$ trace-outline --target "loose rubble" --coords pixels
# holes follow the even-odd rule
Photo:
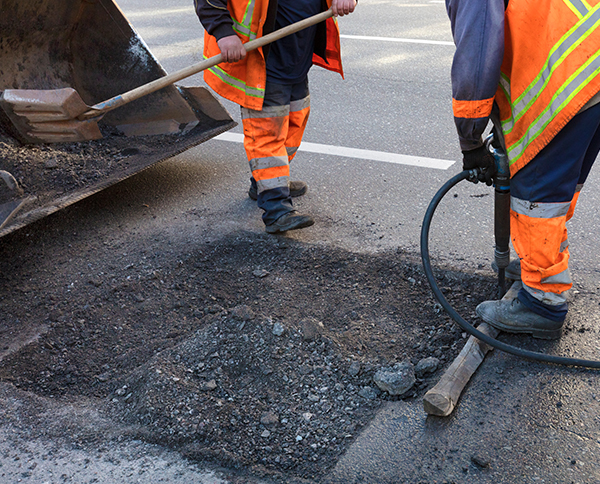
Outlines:
[[[228,465],[264,467],[264,473],[293,468],[308,478],[313,467],[326,467],[331,457],[342,453],[348,439],[353,439],[365,421],[364,417],[371,414],[381,401],[363,398],[358,391],[372,380],[372,373],[350,376],[349,368],[352,363],[337,352],[335,342],[324,334],[318,339],[311,335],[308,341],[300,324],[272,322],[260,316],[250,319],[241,319],[233,314],[251,313],[246,307],[237,307],[230,311],[224,311],[216,317],[206,316],[210,323],[184,342],[160,353],[129,376],[122,387],[127,389],[114,397],[123,407],[120,412],[127,422],[142,425],[156,441],[180,445],[185,454],[197,458],[219,458],[230,456]],[[206,388],[207,382],[213,382],[213,388]],[[215,409],[208,413],[202,409]]]
[[[402,396],[412,389],[416,381],[414,367],[410,362],[406,362],[396,363],[392,368],[381,368],[374,375],[373,380],[380,389],[392,395]]]

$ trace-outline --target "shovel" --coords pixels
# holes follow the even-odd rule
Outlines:
[[[88,107],[74,88],[67,88],[52,90],[38,90],[6,89],[0,97],[0,105],[17,130],[24,138],[33,143],[76,142],[103,138],[97,123],[104,114],[124,105],[218,64],[223,61],[222,55],[219,54],[188,67],[172,73],[107,100]],[[290,25],[244,44],[245,51],[251,51],[330,18],[334,14],[331,9]]]

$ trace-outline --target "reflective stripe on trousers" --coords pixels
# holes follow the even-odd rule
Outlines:
[[[289,164],[294,157],[300,145],[310,112],[310,98],[307,78],[300,83],[289,85],[284,85],[267,82],[263,107],[261,111],[241,108],[241,114],[244,132],[244,145],[253,177],[256,181],[258,192],[258,206],[265,211],[262,218],[268,225],[284,214],[293,210],[289,189],[290,172]]]
[[[521,260],[521,276],[525,289],[538,300],[549,305],[559,305],[567,302],[563,293],[572,286],[568,265],[569,253],[566,228],[567,214],[572,203],[568,202],[558,203],[537,203],[516,198],[511,195],[511,233],[514,247]],[[573,205],[577,202],[574,196]]]
[[[565,292],[572,287],[568,264],[569,253],[566,223],[573,215],[581,189],[600,150],[600,104],[574,117],[537,156],[511,178],[511,236],[514,248],[521,260],[521,275],[525,290],[537,300],[550,307],[566,303]]]

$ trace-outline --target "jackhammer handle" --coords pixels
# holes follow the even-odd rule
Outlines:
[[[191,76],[216,65],[223,61],[222,55],[219,54],[202,61],[145,84],[127,92],[92,106],[89,110],[80,115],[77,119],[84,120],[89,119],[106,113],[149,94],[159,90],[185,78]],[[275,41],[304,29],[310,26],[315,25],[333,16],[333,12],[331,8],[328,10],[290,25],[282,28],[256,39],[250,41],[244,44],[244,48],[248,52],[264,46]]]
[[[498,268],[498,282],[499,296],[502,297],[505,291],[505,270],[508,266],[510,261],[510,191],[506,191],[495,189],[494,217],[494,224],[495,246],[494,256],[496,264]]]
[[[496,247],[497,252],[501,254],[509,252],[510,230],[510,192],[495,190],[494,214],[494,231]],[[498,266],[504,268],[508,266],[509,259],[496,262],[501,264]]]

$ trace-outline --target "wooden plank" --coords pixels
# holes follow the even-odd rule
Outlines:
[[[471,335],[463,349],[435,386],[426,393],[423,399],[424,410],[428,415],[443,416],[451,415],[466,385],[485,357],[488,351],[493,348]],[[502,299],[507,300],[514,299],[522,286],[520,281],[515,281]],[[483,322],[477,329],[481,332],[494,338],[498,335],[500,331]]]

